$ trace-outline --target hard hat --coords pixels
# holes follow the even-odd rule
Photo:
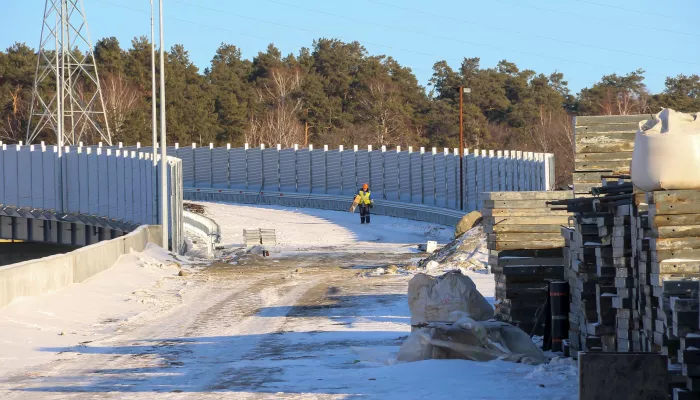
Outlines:
[[[367,183],[366,183],[364,184],[363,184],[362,188],[363,190],[367,190],[369,187]]]

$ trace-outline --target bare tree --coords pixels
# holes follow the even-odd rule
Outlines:
[[[563,110],[545,110],[544,106],[540,106],[537,123],[530,127],[526,130],[531,142],[536,147],[533,149],[539,152],[552,153],[555,155],[556,164],[556,185],[563,186],[570,183],[574,165],[574,152],[575,146],[574,131],[572,117]]]
[[[278,144],[289,147],[296,143],[303,142],[304,136],[303,126],[298,118],[302,105],[302,100],[294,96],[301,88],[303,81],[302,75],[298,69],[286,68],[275,68],[270,71],[267,82],[262,85],[262,89],[257,91],[259,101],[265,103],[266,108],[259,118],[252,114],[249,131],[245,139],[250,143],[259,144],[263,143],[272,146]]]
[[[123,138],[123,132],[126,121],[129,115],[136,107],[141,97],[136,87],[128,81],[122,73],[118,72],[116,73],[109,73],[104,76],[102,80],[102,89],[104,97],[107,116],[109,118],[112,135],[116,138]]]
[[[26,133],[24,124],[28,118],[27,102],[22,98],[22,88],[18,84],[9,94],[10,98],[7,105],[8,109],[0,127],[0,140],[7,142],[14,143],[19,142]]]

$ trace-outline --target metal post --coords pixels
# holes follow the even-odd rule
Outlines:
[[[161,138],[160,142],[161,150],[161,216],[162,236],[163,248],[168,248],[169,229],[168,228],[168,210],[167,175],[166,166],[167,162],[166,121],[165,96],[165,70],[164,49],[163,6],[163,0],[159,0],[159,17],[160,39],[160,100]],[[177,251],[175,242],[172,250]]]
[[[464,210],[464,174],[463,170],[464,156],[463,151],[464,151],[463,128],[463,93],[464,89],[461,85],[459,88],[459,99],[460,109],[459,124],[460,122],[459,131],[459,153],[460,163],[459,161],[460,169],[460,210]]]
[[[151,44],[152,52],[151,50],[152,90],[152,135],[153,157],[153,163],[155,167],[157,164],[157,148],[158,144],[157,129],[157,120],[156,97],[156,76],[155,43],[154,14],[154,1],[151,0]]]

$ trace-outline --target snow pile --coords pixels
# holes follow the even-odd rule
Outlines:
[[[447,271],[458,269],[464,273],[468,271],[486,273],[488,270],[488,251],[486,245],[486,237],[481,226],[476,226],[458,238],[454,240],[430,256],[419,263],[419,267],[429,274],[441,274]]]
[[[42,347],[69,347],[89,343],[111,335],[138,321],[158,315],[182,303],[182,297],[189,287],[188,282],[178,275],[184,265],[188,265],[188,261],[175,256],[150,243],[143,252],[135,252],[122,256],[114,266],[83,283],[71,285],[56,292],[38,296],[21,298],[0,310],[0,330],[3,334],[0,343],[0,376],[17,369],[39,364],[52,359],[53,353],[41,351]]]
[[[548,364],[543,364],[538,366],[524,377],[529,380],[535,380],[549,382],[577,382],[578,378],[578,369],[576,360],[569,358],[553,357]]]

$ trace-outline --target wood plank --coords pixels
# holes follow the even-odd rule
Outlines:
[[[542,241],[556,240],[563,239],[559,233],[537,233],[536,234],[530,233],[494,233],[488,234],[488,240],[492,241],[505,242],[525,242],[533,240]]]
[[[593,172],[573,172],[573,183],[575,184],[579,183],[583,184],[590,183],[596,183],[602,186],[602,180],[601,176],[605,174],[598,171]]]
[[[669,191],[659,191],[649,192],[647,195],[648,202],[653,204],[664,203],[678,204],[679,203],[693,203],[700,204],[700,190],[673,190]]]
[[[614,132],[612,133],[605,133],[576,135],[575,140],[576,147],[583,145],[596,144],[611,144],[615,143],[620,144],[625,144],[634,143],[635,137],[635,133],[623,132]]]
[[[626,161],[631,162],[633,152],[623,152],[613,153],[607,152],[609,153],[579,153],[575,154],[575,163],[587,163],[599,161]]]
[[[649,216],[667,215],[690,214],[700,214],[700,203],[659,203],[655,204],[649,204]]]
[[[618,152],[626,152],[633,151],[634,147],[634,141],[628,142],[620,142],[598,143],[576,143],[575,150],[576,153],[604,153],[609,152],[613,153]]]
[[[658,274],[691,274],[700,273],[700,260],[676,260],[678,261],[673,261],[651,262],[651,272]]]
[[[565,210],[552,210],[548,208],[534,209],[500,209],[484,208],[481,214],[485,217],[521,217],[544,216],[569,216],[573,214]]]
[[[696,260],[700,259],[700,249],[679,249],[675,250],[659,250],[650,252],[651,254],[651,261],[654,262],[660,263],[667,260],[686,260]]]
[[[542,199],[538,200],[504,200],[483,200],[483,208],[507,209],[511,209],[515,208],[522,209],[522,208],[537,209],[548,208],[546,204],[547,200]]]
[[[651,215],[651,211],[649,217],[650,218],[652,227],[671,226],[679,226],[696,225],[700,225],[700,214],[690,214],[668,215]]]
[[[612,132],[623,132],[636,133],[639,129],[639,122],[626,122],[628,123],[612,124],[595,125],[585,126],[575,126],[575,135],[584,134],[607,133]]]
[[[649,120],[654,118],[654,116],[650,114],[643,114],[639,115],[621,115],[599,116],[575,116],[575,126],[611,125],[622,124],[637,123],[641,121]]]
[[[575,172],[613,171],[618,171],[625,170],[629,173],[631,162],[631,160],[614,160],[608,161],[602,160],[604,161],[591,161],[581,162],[575,163]]]
[[[567,191],[532,191],[528,192],[486,192],[481,194],[481,200],[486,201],[491,200],[495,201],[498,200],[502,201],[513,200],[521,201],[522,200],[564,200],[573,198],[571,192]]]
[[[529,233],[531,234],[536,233],[555,233],[560,236],[561,224],[543,225],[520,225],[518,224],[514,225],[498,224],[496,225],[488,225],[484,227],[484,233]]]
[[[600,182],[596,183],[575,183],[574,186],[574,193],[579,194],[590,194],[591,189],[597,187],[601,187],[603,183]]]
[[[653,238],[649,239],[650,247],[653,251],[666,250],[696,249],[700,249],[700,237],[687,237],[685,238]]]
[[[496,225],[500,224],[509,225],[568,225],[569,216],[552,216],[550,217],[484,217],[484,224],[489,225]]]
[[[496,261],[498,266],[503,267],[510,267],[531,266],[535,267],[540,266],[560,266],[565,264],[563,258],[545,257],[499,257]]]
[[[667,226],[653,227],[651,231],[654,238],[673,238],[696,237],[700,237],[700,225],[688,225],[686,226]]]
[[[563,237],[561,240],[539,241],[531,241],[509,242],[495,242],[489,241],[487,245],[488,249],[500,251],[507,250],[532,249],[550,249],[561,248],[565,245]]]

